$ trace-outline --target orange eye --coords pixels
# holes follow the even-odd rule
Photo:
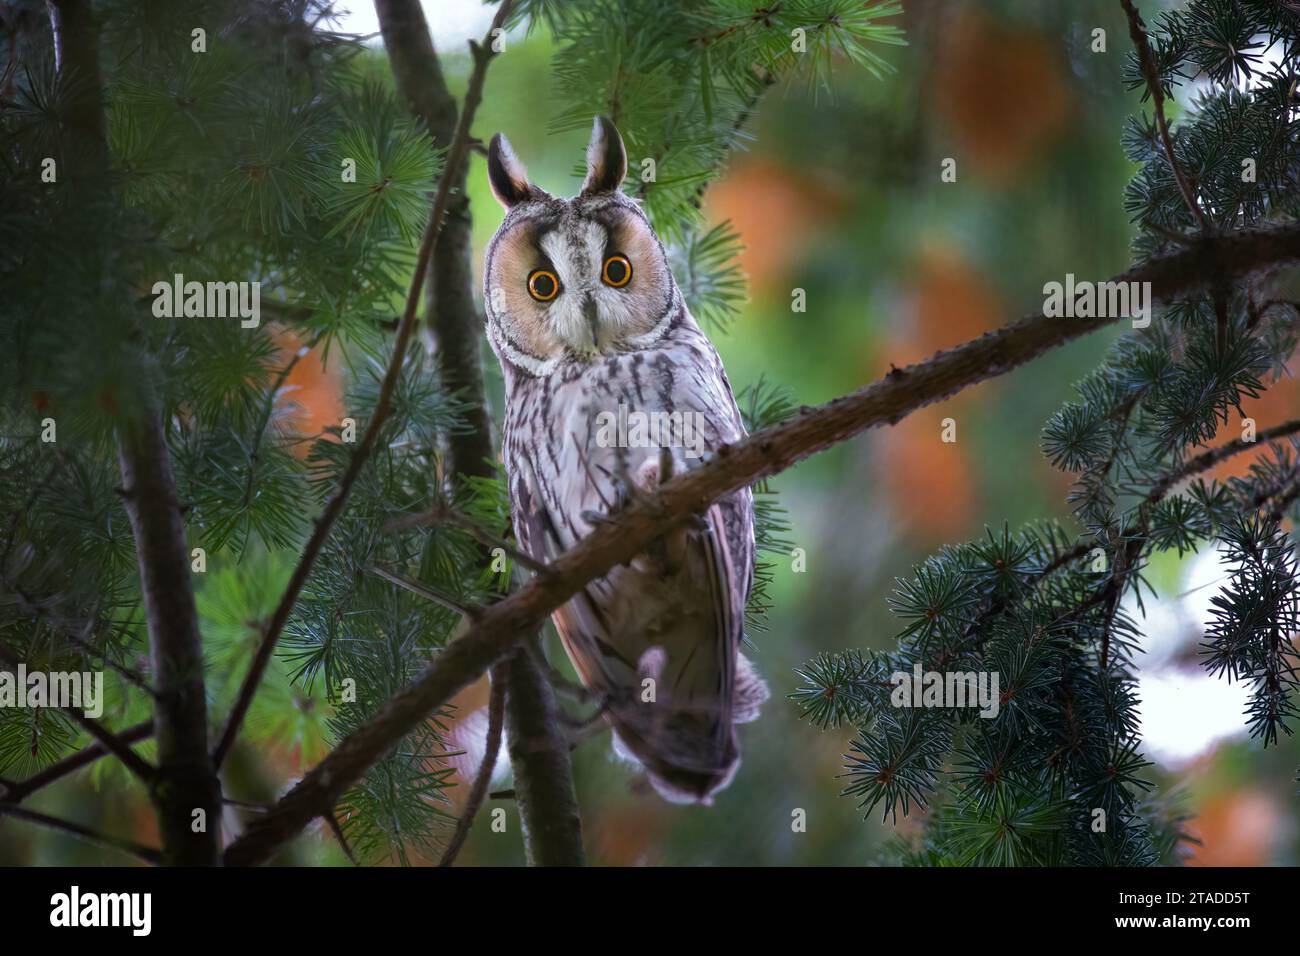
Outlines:
[[[632,277],[632,267],[627,257],[617,253],[607,258],[604,263],[602,273],[603,282],[612,287],[619,288],[627,285]]]
[[[540,302],[548,302],[554,299],[560,290],[560,285],[556,274],[548,270],[535,270],[528,277],[528,290],[533,299]]]

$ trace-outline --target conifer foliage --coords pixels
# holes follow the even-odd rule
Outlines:
[[[393,89],[386,61],[334,26],[328,0],[12,0],[0,6],[0,667],[109,673],[101,717],[50,707],[0,708],[0,814],[5,826],[52,825],[155,863],[264,862],[315,819],[359,862],[429,860],[451,834],[445,707],[450,695],[524,646],[546,612],[621,559],[609,542],[708,505],[680,489],[756,487],[760,551],[788,554],[787,524],[765,481],[800,458],[1014,366],[1082,333],[1039,317],[900,371],[847,399],[810,410],[763,382],[748,383],[741,402],[754,437],[628,508],[548,568],[533,567],[512,548],[504,483],[492,475],[452,473],[448,442],[483,422],[482,395],[468,394],[410,330],[434,242],[469,149],[474,108],[496,46],[476,44],[458,132],[440,140]],[[1133,256],[1174,295],[1144,328],[1125,332],[1043,431],[1044,456],[1075,477],[1069,522],[991,531],[981,540],[942,549],[897,584],[897,647],[822,656],[802,667],[794,699],[816,726],[854,726],[845,794],[888,818],[928,809],[924,840],[898,848],[909,863],[1147,864],[1175,860],[1186,841],[1177,810],[1151,792],[1139,737],[1135,686],[1146,566],[1153,553],[1220,547],[1232,571],[1205,626],[1206,670],[1251,687],[1249,729],[1268,746],[1295,729],[1300,577],[1290,531],[1300,497],[1300,421],[1243,425],[1241,403],[1268,390],[1293,358],[1300,307],[1265,269],[1300,257],[1295,229],[1300,155],[1294,123],[1300,12],[1269,0],[1195,0],[1144,25],[1130,0],[1119,0],[1132,22],[1133,51],[1122,78],[1146,103],[1118,138],[1138,168],[1123,199],[1138,229]],[[601,113],[619,125],[633,163],[624,189],[642,201],[669,250],[690,309],[717,333],[735,320],[744,295],[733,228],[703,223],[700,197],[744,140],[765,90],[790,77],[821,81],[835,60],[879,76],[901,37],[898,0],[519,0],[503,0],[494,27],[549,31],[555,40],[552,130],[583,128]],[[22,804],[33,792],[91,764],[107,786],[147,790],[160,820],[158,849],[28,812]],[[898,707],[896,672],[997,673],[996,716],[957,706]],[[344,371],[341,421],[314,427],[287,383],[297,368],[324,358]],[[247,807],[257,753],[288,754],[313,770],[271,807]],[[1205,474],[1225,458],[1267,445],[1247,476],[1218,483]],[[516,731],[531,718],[514,679],[492,712]],[[760,564],[747,621],[761,629],[773,569]],[[511,748],[517,778],[528,772],[526,748]],[[284,782],[261,781],[263,803]],[[1174,95],[1188,108],[1171,122]]]
[[[899,582],[891,608],[900,625],[896,650],[826,655],[806,664],[795,698],[815,725],[859,727],[848,758],[846,795],[887,816],[929,808],[922,841],[898,846],[903,860],[916,863],[1140,865],[1176,861],[1186,845],[1176,806],[1153,796],[1139,732],[1136,667],[1143,643],[1142,598],[1154,594],[1144,572],[1153,554],[1219,548],[1230,571],[1205,625],[1200,661],[1208,672],[1251,688],[1246,724],[1266,746],[1295,731],[1300,593],[1292,524],[1300,491],[1299,421],[1254,424],[1241,405],[1276,383],[1294,354],[1299,305],[1264,277],[1245,281],[1219,282],[1157,310],[1148,327],[1128,330],[1044,428],[1041,448],[1054,466],[1074,475],[1070,522],[986,533],[986,539],[943,549]],[[1288,221],[1296,212],[1300,151],[1295,118],[1300,16],[1292,5],[1259,0],[1196,0],[1144,23],[1132,3],[1123,0],[1134,44],[1122,78],[1144,101],[1121,135],[1136,170],[1123,200],[1138,230],[1133,252],[1138,261],[1196,247],[1212,237]],[[996,672],[1001,680],[997,718],[983,720],[974,709],[895,706],[893,673]],[[1231,455],[1265,448],[1244,477],[1216,482],[1204,473]],[[1175,91],[1187,109],[1175,123],[1167,115]]]
[[[108,702],[99,721],[49,707],[0,709],[0,814],[35,820],[18,805],[35,789],[91,762],[112,786],[134,787],[123,765],[148,789],[164,827],[162,854],[101,833],[91,838],[153,861],[217,862],[224,804],[242,808],[245,794],[219,791],[218,771],[230,750],[291,752],[308,765],[369,724],[451,640],[465,614],[508,591],[515,569],[482,560],[485,541],[511,551],[503,485],[483,476],[446,477],[445,447],[467,425],[467,403],[393,314],[406,293],[452,142],[436,141],[392,91],[384,61],[335,27],[326,0],[61,0],[51,3],[5,2],[0,107],[0,594],[0,662],[50,671],[108,670]],[[841,55],[877,73],[886,67],[874,48],[900,42],[896,1],[794,0],[765,9],[729,0],[673,4],[540,1],[498,5],[500,25],[551,30],[557,40],[555,130],[611,115],[644,165],[628,183],[674,246],[672,255],[696,315],[721,326],[744,296],[729,226],[704,229],[698,205],[768,85],[793,74],[814,79]],[[435,708],[367,762],[365,775],[323,816],[349,854],[364,861],[427,857],[450,833],[444,712]],[[286,383],[298,365],[323,358],[345,372],[342,422],[315,430]],[[762,540],[779,545],[780,512],[769,502]],[[775,405],[756,392],[752,424],[765,424]],[[477,46],[471,60],[484,70],[493,52]],[[207,836],[187,837],[196,808]],[[765,601],[761,578],[752,610],[760,615]]]

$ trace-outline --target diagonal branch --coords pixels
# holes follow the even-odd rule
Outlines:
[[[546,565],[510,544],[473,519],[445,503],[436,503],[428,512],[400,517],[389,523],[388,528],[407,528],[425,525],[451,524],[467,531],[483,549],[499,549],[517,565],[539,575],[546,574]]]
[[[1254,441],[1247,441],[1243,438],[1235,439],[1208,450],[1192,458],[1160,479],[1152,488],[1143,504],[1149,506],[1162,500],[1171,488],[1184,479],[1208,470],[1223,461],[1239,453],[1300,433],[1300,419],[1294,419],[1257,433]]]
[[[488,710],[488,723],[484,754],[464,807],[458,819],[455,830],[443,853],[439,866],[446,867],[453,865],[468,836],[474,820],[487,794],[502,740],[507,688],[511,665],[511,661],[504,661],[493,667],[493,677]]]
[[[368,570],[387,581],[451,611],[472,619],[477,618],[483,609],[477,605],[457,598],[422,582],[412,580],[380,566],[371,566]]]
[[[466,160],[469,147],[469,127],[481,98],[487,66],[495,54],[491,41],[513,5],[513,0],[503,0],[494,18],[484,45],[471,44],[474,66],[463,109],[421,243],[391,359],[382,382],[374,414],[335,491],[318,518],[289,583],[270,620],[212,758],[218,769],[238,734],[283,629],[327,537],[344,508],[352,488],[374,449],[380,430],[391,410],[393,397],[415,325],[416,312],[433,252],[451,200],[453,183]]]
[[[33,793],[50,785],[95,762],[110,752],[103,744],[95,743],[55,763],[24,780],[8,784],[0,795],[0,803],[20,803]],[[128,745],[149,738],[153,732],[153,721],[146,721],[119,732],[115,738],[123,744]]]
[[[1239,438],[1207,450],[1175,467],[1155,481],[1137,506],[1139,513],[1143,513],[1163,500],[1176,485],[1186,479],[1202,473],[1238,454],[1300,433],[1300,419],[1294,419],[1258,433],[1256,442],[1249,442]],[[1032,572],[1026,584],[1026,590],[1017,597],[1021,600],[1049,576],[1074,561],[1085,557],[1097,545],[1094,541],[1081,541],[1060,553],[1043,567]],[[1008,601],[992,602],[967,628],[964,636],[970,642],[960,648],[962,652],[981,649],[989,636],[989,623],[1008,610]]]
[[[157,770],[136,754],[124,739],[115,735],[96,720],[86,716],[74,706],[57,707],[88,733],[104,748],[119,758],[122,762],[135,776],[148,785],[154,781],[157,775]],[[16,651],[7,644],[0,642],[0,663],[16,668],[20,660]]]
[[[526,638],[534,626],[591,581],[644,550],[648,544],[691,514],[699,513],[718,497],[783,471],[799,461],[869,429],[898,422],[912,412],[1027,363],[1050,350],[1110,324],[1113,318],[1065,319],[1046,317],[1041,312],[904,369],[895,369],[875,383],[725,447],[701,466],[674,478],[618,514],[548,565],[552,573],[530,581],[488,609],[409,686],[395,695],[335,749],[226,851],[227,864],[258,864],[336,802],[339,796],[414,726]],[[1164,301],[1199,290],[1212,281],[1229,281],[1300,258],[1300,226],[1289,225],[1266,230],[1243,230],[1227,235],[1199,239],[1191,247],[1140,264],[1111,281],[1150,282],[1153,300]]]

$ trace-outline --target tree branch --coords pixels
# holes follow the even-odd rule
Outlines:
[[[487,65],[495,54],[490,42],[494,31],[500,28],[514,1],[503,0],[494,19],[484,46],[471,44],[474,65],[462,115],[449,151],[420,247],[391,359],[381,385],[373,416],[336,489],[319,517],[287,587],[269,622],[214,755],[214,763],[219,767],[236,737],[286,622],[333,525],[344,509],[352,487],[372,452],[382,426],[391,411],[392,399],[415,324],[416,313],[434,247],[442,230],[457,175],[465,163],[469,147],[469,125],[481,99]]]
[[[158,815],[165,863],[194,865],[219,863],[220,853],[216,829],[220,807],[220,788],[207,752],[207,722],[201,642],[191,582],[184,524],[177,497],[161,410],[148,405],[138,420],[119,427],[118,442],[125,503],[135,542],[148,628],[156,696],[155,731],[158,742],[158,768],[154,770],[99,725],[75,712],[73,718],[150,784],[150,794]],[[63,120],[75,171],[83,176],[86,188],[100,195],[108,194],[106,122],[98,55],[99,35],[91,4],[85,0],[50,0],[49,7],[58,70],[69,84],[71,102]],[[202,809],[213,826],[194,833],[192,814]]]
[[[1143,504],[1148,505],[1158,503],[1174,485],[1188,477],[1206,471],[1228,458],[1240,453],[1286,437],[1300,433],[1300,419],[1295,419],[1259,432],[1253,442],[1238,438],[1206,451],[1192,458],[1160,479],[1152,488]]]
[[[492,670],[492,684],[488,710],[488,725],[485,744],[485,751],[465,805],[458,819],[456,828],[444,851],[439,867],[448,867],[453,865],[468,836],[474,820],[486,796],[495,767],[502,739],[505,705],[511,662],[507,660],[496,664]]]
[[[1152,98],[1158,131],[1166,158],[1181,194],[1194,218],[1202,230],[1208,229],[1206,219],[1176,158],[1173,147],[1164,110],[1164,93],[1143,21],[1132,0],[1121,0],[1121,4],[1128,18],[1130,35],[1137,52],[1140,67]]]
[[[481,359],[482,321],[475,302],[472,262],[472,223],[466,186],[467,163],[445,173],[453,190],[429,270],[427,321],[437,347],[435,357],[444,388],[461,393],[466,400],[465,427],[448,435],[449,474],[491,474],[491,462],[495,460],[491,422],[485,397]],[[414,115],[423,121],[436,143],[445,145],[454,141],[458,123],[458,106],[448,87],[419,0],[376,0],[375,7],[397,90],[408,103]],[[494,29],[504,26],[504,18],[493,25]],[[484,44],[490,44],[494,37],[489,33]]]
[[[430,510],[422,514],[408,515],[395,519],[389,523],[388,528],[401,529],[425,525],[434,526],[447,523],[457,526],[466,531],[487,551],[498,548],[518,566],[540,575],[546,573],[546,564],[535,559],[496,535],[471,518],[445,503],[436,503]]]
[[[23,781],[16,783],[3,798],[8,801],[18,803],[33,793],[95,762],[110,753],[109,749],[99,742],[53,764]],[[153,734],[153,721],[145,721],[116,733],[115,739],[126,746],[150,738]]]
[[[387,569],[377,566],[371,566],[368,570],[387,581],[440,606],[471,619],[475,618],[483,611],[480,606],[457,598],[422,582],[412,580]]]
[[[875,383],[723,448],[701,466],[674,478],[618,514],[548,565],[551,575],[533,579],[483,613],[463,635],[449,645],[412,685],[395,695],[308,774],[268,813],[227,849],[228,864],[257,864],[333,805],[340,795],[414,726],[516,646],[540,621],[590,582],[644,550],[649,543],[689,515],[703,511],[715,498],[783,471],[799,461],[873,427],[896,423],[912,412],[941,400],[971,385],[1007,373],[1052,349],[1110,324],[1114,318],[1048,318],[1041,312],[903,369],[895,369]],[[1215,279],[1231,280],[1300,258],[1300,226],[1287,226],[1198,239],[1193,246],[1138,265],[1111,281],[1151,282],[1153,300],[1164,301],[1199,290]]]
[[[150,640],[151,667],[155,688],[155,735],[157,739],[158,766],[150,793],[158,812],[164,859],[172,865],[211,865],[219,862],[220,785],[208,751],[208,725],[203,669],[203,649],[191,579],[186,536],[160,411],[150,408],[141,421],[120,429],[119,446],[125,506],[133,532]],[[206,825],[195,832],[195,811],[202,811]]]
[[[6,803],[0,802],[0,816],[7,816],[53,829],[130,854],[144,861],[155,865],[164,862],[164,855],[157,850],[127,839],[109,836],[79,824]]]
[[[1172,469],[1155,482],[1137,506],[1142,513],[1162,501],[1179,482],[1208,470],[1223,461],[1249,449],[1300,433],[1300,418],[1273,427],[1258,434],[1256,442],[1247,442],[1242,439],[1236,439],[1206,451]],[[1042,581],[1072,561],[1085,557],[1098,544],[1094,541],[1082,541],[1063,551],[1039,570],[1032,573],[1026,583],[1027,591],[1021,594],[1020,598],[1037,587]],[[1007,601],[1001,601],[991,605],[969,625],[963,637],[970,639],[969,644],[960,648],[962,652],[981,649],[987,637],[989,624],[1007,610]],[[1071,613],[1077,613],[1081,608],[1075,608]]]
[[[524,831],[525,852],[530,866],[582,866],[585,862],[580,816],[572,784],[570,745],[546,670],[542,665],[540,644],[535,634],[523,642],[509,660],[509,692],[507,698],[507,722],[512,765],[516,768],[515,792]]]
[[[66,714],[96,740],[105,750],[114,754],[139,779],[147,785],[152,785],[156,778],[157,771],[133,751],[125,740],[112,733],[96,720],[86,716],[78,709],[69,706],[57,708]],[[20,660],[15,651],[6,644],[0,642],[0,661],[15,668]]]

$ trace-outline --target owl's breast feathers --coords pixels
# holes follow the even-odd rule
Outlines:
[[[584,684],[605,699],[619,750],[645,765],[656,788],[669,800],[706,802],[729,782],[740,760],[734,724],[754,719],[767,690],[738,651],[755,557],[752,494],[745,488],[717,500],[699,522],[679,526],[631,562],[594,581],[553,614],[557,629]],[[523,548],[541,561],[551,560],[590,533],[593,518],[616,510],[629,492],[651,490],[667,475],[689,469],[722,445],[744,438],[742,421],[718,354],[679,300],[663,335],[650,347],[598,359],[560,363],[546,375],[509,374],[504,446],[516,534]]]

